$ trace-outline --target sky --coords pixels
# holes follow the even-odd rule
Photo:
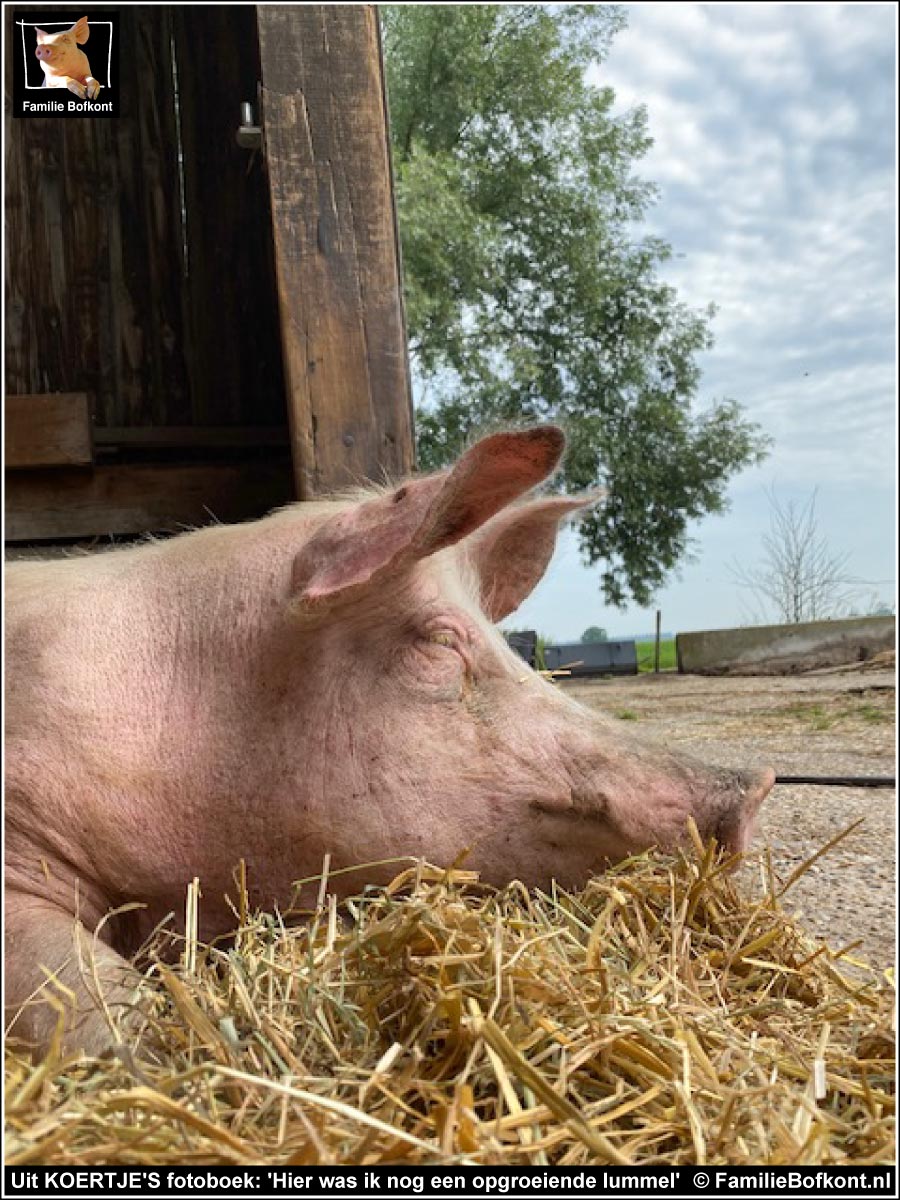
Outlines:
[[[849,554],[847,570],[859,579],[860,610],[896,600],[896,172],[896,21],[894,4],[628,4],[629,29],[618,35],[605,62],[589,70],[590,81],[614,88],[617,112],[645,104],[654,146],[638,167],[639,175],[660,185],[660,199],[648,215],[645,231],[666,238],[675,252],[663,275],[693,307],[716,304],[715,347],[700,358],[704,372],[697,403],[730,396],[775,439],[766,463],[739,474],[729,486],[730,510],[692,525],[693,555],[648,609],[617,610],[603,603],[598,570],[583,567],[574,531],[563,533],[552,565],[537,591],[503,624],[508,628],[533,628],[557,641],[577,641],[586,627],[599,624],[612,638],[652,632],[658,606],[666,632],[729,627],[760,620],[759,604],[735,583],[728,566],[758,564],[772,514],[767,492],[774,488],[781,503],[806,501],[815,489],[818,527],[833,554]]]

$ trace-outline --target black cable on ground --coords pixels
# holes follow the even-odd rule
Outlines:
[[[896,779],[892,777],[881,777],[875,776],[867,777],[817,776],[799,776],[777,775],[775,784],[802,784],[832,786],[883,788],[896,788]]]

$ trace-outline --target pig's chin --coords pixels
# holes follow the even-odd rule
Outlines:
[[[720,821],[714,833],[716,839],[720,846],[730,854],[744,854],[749,851],[756,831],[756,813],[750,814],[742,812],[728,815]]]
[[[750,778],[750,782],[741,804],[732,808],[721,817],[714,832],[714,836],[727,852],[734,854],[744,854],[749,851],[756,831],[757,819],[762,804],[775,782],[775,773],[768,768],[758,772]]]

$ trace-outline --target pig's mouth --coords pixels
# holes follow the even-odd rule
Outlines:
[[[770,768],[766,768],[753,775],[739,804],[732,807],[718,822],[714,834],[719,844],[732,854],[743,854],[749,850],[755,831],[758,814],[762,804],[775,782],[775,772]]]
[[[609,826],[608,803],[605,797],[599,796],[586,797],[574,791],[570,791],[561,796],[542,794],[530,800],[529,805],[536,812],[579,822],[588,821]]]

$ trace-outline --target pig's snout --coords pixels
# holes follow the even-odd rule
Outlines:
[[[40,45],[36,47],[35,54],[37,58],[42,60],[45,59],[49,60],[52,56],[53,52],[52,47]]]
[[[740,796],[719,821],[715,831],[716,840],[730,853],[745,853],[749,848],[754,834],[757,816],[763,802],[775,783],[775,772],[769,767],[752,772],[741,773],[739,787]]]

